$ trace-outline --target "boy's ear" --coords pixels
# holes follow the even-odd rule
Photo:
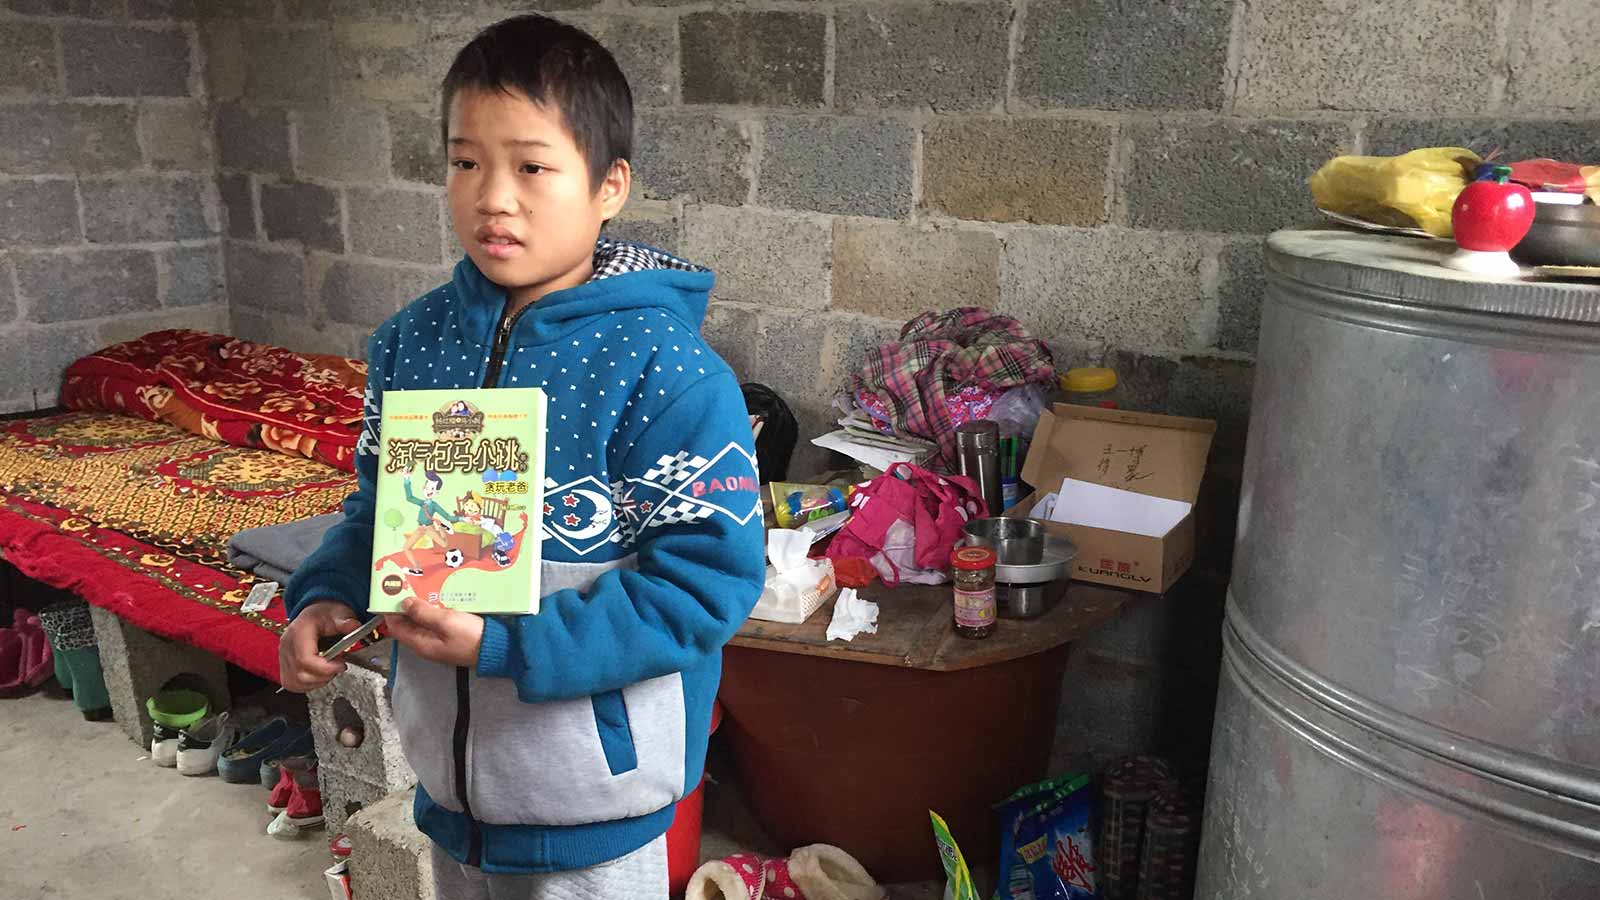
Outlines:
[[[613,163],[599,187],[598,196],[601,203],[601,220],[612,219],[621,212],[627,201],[631,187],[631,167],[627,159],[618,159]]]

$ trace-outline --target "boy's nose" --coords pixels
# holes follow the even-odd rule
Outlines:
[[[517,210],[516,196],[511,180],[503,176],[491,176],[485,179],[477,199],[476,209],[482,215],[486,216],[515,214]]]

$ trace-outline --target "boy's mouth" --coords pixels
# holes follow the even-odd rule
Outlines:
[[[496,259],[510,259],[523,252],[523,245],[510,230],[499,226],[485,225],[478,228],[475,233],[475,237],[484,254]]]

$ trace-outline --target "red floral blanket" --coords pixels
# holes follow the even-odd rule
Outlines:
[[[73,363],[64,374],[60,403],[69,409],[122,412],[178,426],[193,433],[241,447],[272,450],[325,463],[353,472],[353,450],[359,433],[366,364],[357,360],[329,355],[297,353],[278,347],[192,330],[166,330],[100,350]]]
[[[102,412],[74,412],[0,423],[0,554],[29,577],[70,591],[146,630],[199,647],[276,682],[277,642],[286,621],[281,593],[264,613],[244,612],[240,605],[258,577],[227,565],[226,547],[231,536],[242,529],[286,522],[334,511],[355,486],[354,477],[314,461],[265,450],[240,448],[195,435],[167,423]]]

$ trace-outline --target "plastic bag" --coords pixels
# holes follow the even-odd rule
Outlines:
[[[1048,405],[1048,387],[1034,382],[1006,390],[994,403],[987,417],[998,423],[1001,435],[1031,438],[1041,414]]]
[[[1470,179],[1481,158],[1469,149],[1457,147],[1422,148],[1395,157],[1339,156],[1325,164],[1308,181],[1317,207],[1382,225],[1398,227],[1418,227],[1437,237],[1452,237],[1451,214],[1454,201]]]
[[[1034,898],[1038,900],[1095,900],[1099,897],[1093,835],[1091,829],[1091,793],[1088,779],[1084,778],[1073,789],[1057,795],[1052,802],[1041,804],[1021,820],[1017,830],[1017,851],[1027,866]]]
[[[1054,804],[1067,795],[1089,784],[1090,776],[1082,774],[1065,774],[1022,787],[996,806],[1000,827],[1000,852],[995,900],[1034,900],[1031,877],[1026,862],[1018,851],[1017,834],[1025,819],[1043,805]]]
[[[929,811],[937,846],[947,878],[947,886],[944,896],[950,900],[979,900],[978,892],[960,850],[943,819],[937,813]]]

